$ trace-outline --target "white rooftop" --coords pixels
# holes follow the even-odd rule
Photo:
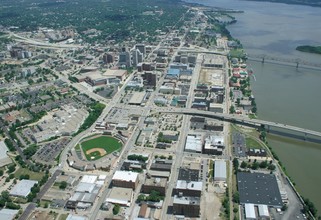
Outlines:
[[[95,184],[94,183],[90,183],[80,182],[77,186],[75,190],[77,192],[87,192],[91,193],[94,189],[95,188]]]
[[[245,206],[245,218],[248,219],[256,219],[255,208],[254,209],[254,204],[246,203]]]
[[[32,180],[21,180],[14,186],[10,192],[10,195],[15,196],[27,197],[30,192],[31,192],[31,188],[36,184],[38,183],[38,181]]]
[[[258,205],[258,212],[260,217],[269,217],[269,213],[268,206],[266,205]]]
[[[113,180],[117,180],[129,182],[136,182],[136,181],[138,177],[138,173],[127,171],[116,171],[112,179]]]
[[[71,214],[69,214],[66,220],[87,220],[87,218],[82,216],[78,216]]]
[[[184,180],[178,180],[176,185],[176,189],[186,189],[198,191],[202,191],[203,184],[202,182],[198,182],[194,181],[188,182]]]
[[[16,215],[19,211],[20,210],[5,209],[4,209],[0,210],[0,212],[1,220],[10,220],[14,219]]]
[[[4,141],[0,141],[0,166],[4,166],[12,162],[10,158],[7,154],[8,150],[9,151]]]
[[[98,177],[93,175],[84,175],[81,180],[82,183],[95,183]]]
[[[98,180],[105,180],[107,177],[107,175],[99,175]]]
[[[226,167],[226,162],[223,160],[216,160],[214,164],[214,179],[225,179],[227,178]]]
[[[186,139],[185,149],[186,151],[190,151],[201,152],[202,150],[202,140],[200,136],[188,135]]]

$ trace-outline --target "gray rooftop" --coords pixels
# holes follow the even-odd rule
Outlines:
[[[237,175],[238,186],[238,190],[240,195],[240,203],[243,204],[248,203],[252,203],[256,205],[262,204],[275,207],[282,207],[283,204],[275,175],[271,174],[253,173],[239,172]]]

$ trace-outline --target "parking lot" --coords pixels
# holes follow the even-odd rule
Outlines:
[[[47,164],[55,164],[55,160],[56,158],[65,146],[69,143],[70,139],[70,138],[65,137],[45,144],[41,146],[40,147],[40,148],[33,157],[36,161]]]

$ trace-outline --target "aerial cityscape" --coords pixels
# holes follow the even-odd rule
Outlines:
[[[2,0],[0,7],[0,220],[103,220],[108,219],[145,220],[149,219],[252,220],[264,220],[321,219],[321,178],[318,174],[321,158],[321,136],[318,98],[321,64],[321,30],[309,27],[289,37],[290,27],[308,22],[301,17],[321,18],[321,2],[282,0],[274,2],[229,0],[225,2],[164,0],[75,0],[63,1],[27,0]],[[293,16],[303,8],[303,15]],[[284,26],[291,17],[293,23]]]

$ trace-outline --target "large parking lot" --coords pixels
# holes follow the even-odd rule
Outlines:
[[[40,146],[40,148],[33,157],[36,161],[47,164],[54,164],[56,158],[66,145],[69,143],[70,139],[66,137],[53,141],[49,143],[43,144],[45,145]]]

